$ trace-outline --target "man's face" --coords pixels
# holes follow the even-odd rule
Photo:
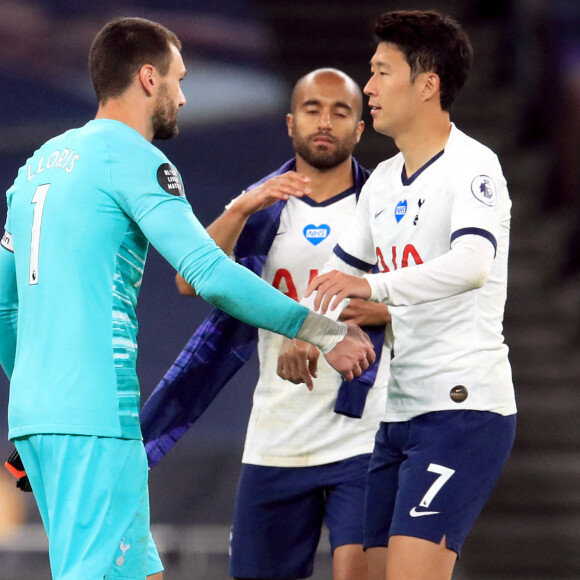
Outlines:
[[[296,154],[313,167],[320,170],[331,169],[348,159],[360,138],[364,125],[360,120],[360,99],[354,87],[341,77],[331,72],[325,72],[303,81],[296,91],[294,97],[294,112],[287,116],[288,131],[293,143]]]
[[[169,139],[177,135],[179,131],[177,123],[177,115],[180,107],[184,105],[186,100],[181,89],[180,84],[186,74],[185,68],[182,57],[177,47],[171,44],[171,48],[173,56],[169,71],[165,77],[161,77],[160,85],[156,96],[156,100],[152,120],[154,134],[153,139]]]
[[[411,83],[411,70],[403,54],[396,45],[383,42],[378,45],[375,53],[371,60],[371,77],[364,89],[364,93],[369,96],[369,104],[373,121],[373,127],[378,132],[396,138],[410,127],[416,117],[417,107],[421,101],[419,76]]]

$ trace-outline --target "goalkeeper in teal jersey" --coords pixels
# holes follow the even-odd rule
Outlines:
[[[185,74],[178,37],[160,25],[143,19],[122,18],[105,25],[91,46],[89,65],[99,105],[95,120],[48,141],[27,160],[7,194],[7,220],[0,250],[0,362],[11,380],[9,407],[9,436],[19,450],[47,531],[52,574],[58,580],[100,580],[106,577],[139,579],[154,574],[160,578],[162,567],[150,536],[146,460],[139,424],[139,386],[135,370],[137,350],[135,309],[149,241],[205,299],[244,321],[285,335],[305,339],[319,347],[332,365],[350,380],[375,360],[369,340],[357,327],[347,327],[308,311],[232,261],[214,243],[192,213],[178,172],[150,140],[177,135],[177,114],[185,99],[179,85]]]

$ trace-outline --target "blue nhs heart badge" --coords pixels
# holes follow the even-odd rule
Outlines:
[[[317,226],[310,224],[304,228],[303,232],[304,236],[309,242],[315,246],[321,243],[325,239],[329,236],[330,232],[330,228],[328,225],[324,224]]]
[[[398,224],[401,220],[405,215],[407,211],[407,202],[408,201],[404,200],[398,203],[395,209],[394,215],[397,222]]]

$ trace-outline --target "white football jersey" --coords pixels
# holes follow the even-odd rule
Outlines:
[[[345,261],[373,263],[377,260],[381,272],[398,272],[380,277],[392,281],[393,295],[401,296],[412,281],[421,297],[390,307],[395,340],[385,417],[385,421],[405,421],[427,412],[464,409],[491,411],[507,416],[516,412],[508,349],[504,342],[502,325],[506,294],[511,201],[500,165],[495,154],[453,126],[444,151],[408,179],[404,173],[404,161],[402,153],[380,164],[363,188],[354,219],[339,240],[339,254]],[[442,298],[429,262],[450,252],[450,247],[464,236],[477,236],[477,241],[486,239],[496,250],[489,276],[482,287]],[[461,278],[461,272],[446,271],[448,282]],[[424,263],[423,269],[410,270]],[[492,247],[482,244],[486,251]]]
[[[314,381],[314,390],[309,392],[304,384],[296,385],[277,377],[277,360],[283,337],[260,328],[258,350],[260,365],[260,375],[255,391],[242,462],[259,465],[286,467],[303,467],[330,463],[372,451],[376,432],[383,413],[385,403],[390,351],[385,347],[375,386],[370,389],[362,419],[348,418],[333,411],[342,377],[330,367],[321,354],[318,363],[318,376]],[[309,283],[329,257],[336,242],[354,213],[356,205],[356,197],[352,189],[318,205],[308,198],[290,198],[281,214],[280,225],[262,272],[262,277],[281,291],[295,299],[301,298]]]

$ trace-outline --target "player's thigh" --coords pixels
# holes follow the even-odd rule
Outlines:
[[[145,576],[149,533],[149,505],[147,485],[147,461],[142,441],[71,435],[34,435],[17,442],[17,448],[22,449],[25,468],[29,463],[33,468],[30,474],[33,487],[42,491],[40,498],[45,514],[43,518],[49,541],[49,555],[54,579],[65,580],[102,578],[109,572],[119,577]]]
[[[425,414],[410,421],[408,437],[402,448],[406,457],[400,468],[395,508],[388,536],[408,536],[429,541],[439,545],[444,537],[448,548],[459,555],[464,541],[492,490],[511,450],[515,433],[515,416],[505,417],[494,413],[474,411],[445,411]]]
[[[450,580],[458,556],[454,551],[447,548],[445,538],[438,544],[419,538],[395,535],[390,538],[389,547],[386,551],[386,573],[381,580],[388,578],[411,580]]]
[[[291,578],[306,577],[312,574],[314,558],[319,539],[324,513],[324,494],[310,478],[313,468],[289,468],[267,467],[243,464],[236,499],[231,539],[230,573],[235,578]]]

